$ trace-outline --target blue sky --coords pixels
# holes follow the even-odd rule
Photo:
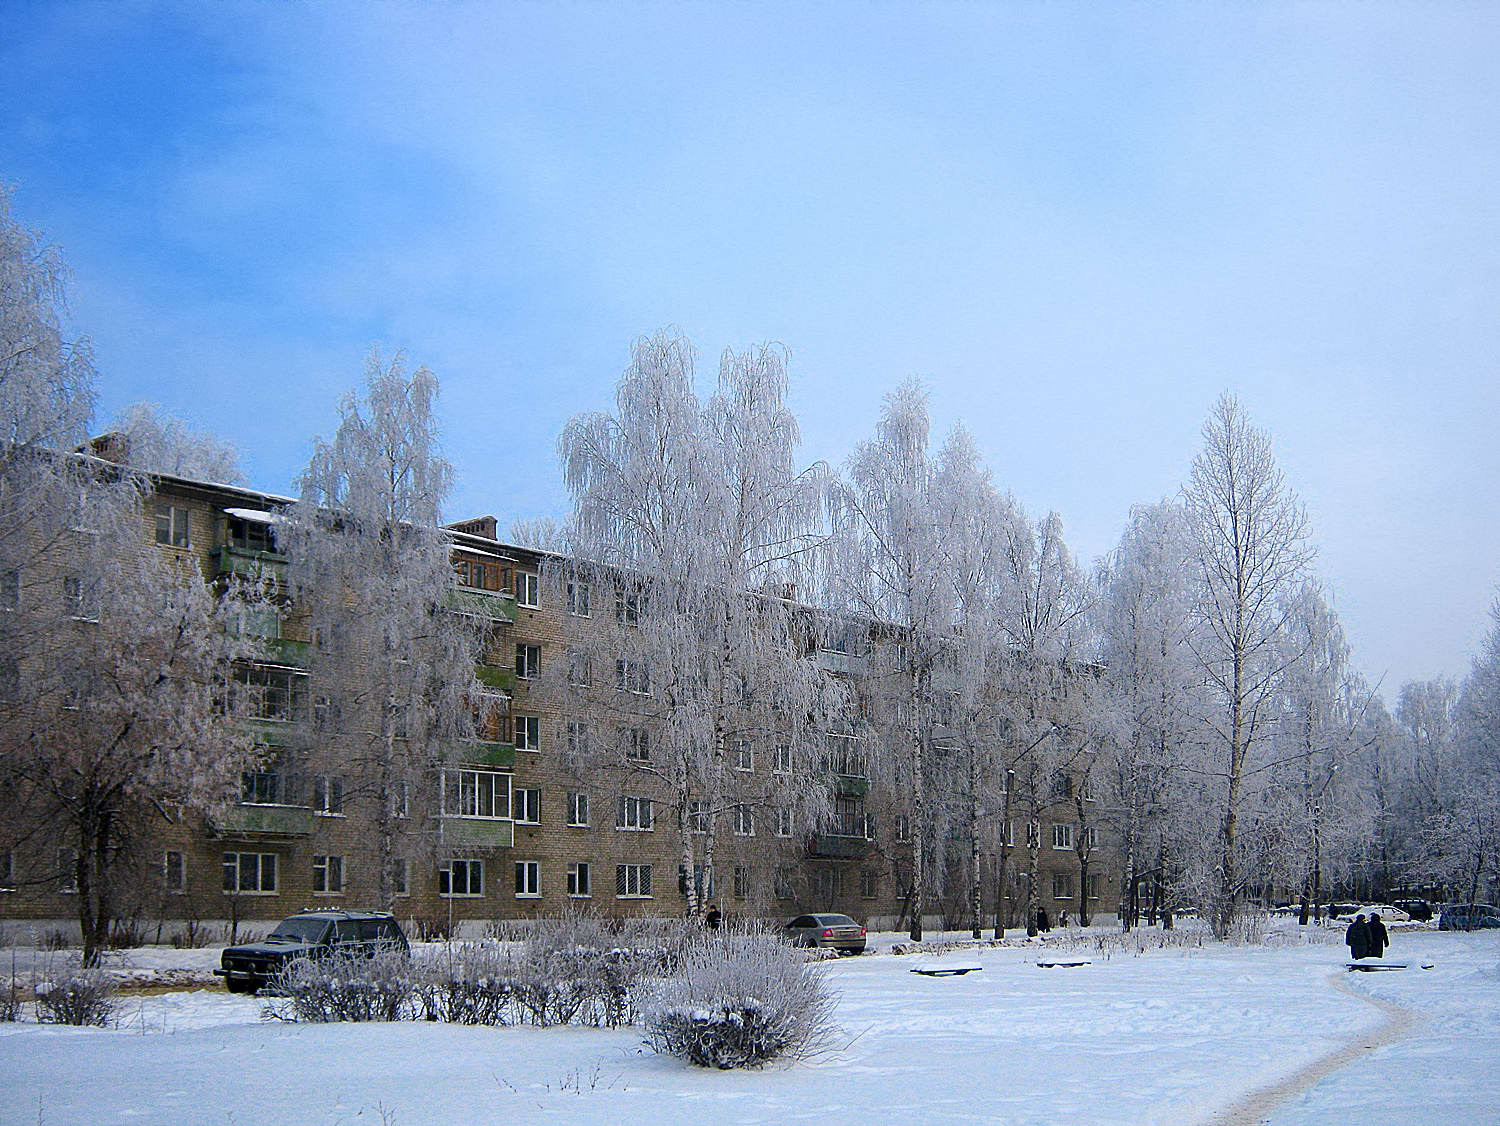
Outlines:
[[[1114,5],[1022,4],[67,4],[9,0],[0,13],[0,176],[16,185],[15,212],[63,246],[74,273],[72,319],[95,340],[106,419],[132,400],[150,399],[238,444],[254,486],[285,492],[374,344],[401,349],[440,375],[446,451],[459,471],[450,516],[562,513],[554,439],[570,414],[606,407],[633,337],[675,324],[698,342],[705,385],[723,348],[777,339],[788,347],[807,456],[838,464],[873,427],[882,395],[911,374],[928,382],[937,434],[964,420],[999,480],[1033,511],[1058,510],[1084,560],[1112,548],[1133,505],[1176,492],[1219,390],[1232,389],[1275,440],[1284,469],[1310,508],[1326,580],[1363,669],[1393,694],[1403,679],[1465,673],[1500,576],[1500,372],[1500,81],[1500,7],[1487,4]]]

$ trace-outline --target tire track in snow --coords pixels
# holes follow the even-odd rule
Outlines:
[[[1351,971],[1341,970],[1331,974],[1327,980],[1334,989],[1380,1009],[1388,1019],[1376,1028],[1356,1035],[1344,1046],[1316,1060],[1276,1083],[1251,1093],[1205,1121],[1204,1126],[1263,1126],[1283,1102],[1310,1089],[1332,1074],[1368,1053],[1400,1040],[1409,1035],[1421,1021],[1420,1016],[1405,1007],[1352,989],[1345,980]]]

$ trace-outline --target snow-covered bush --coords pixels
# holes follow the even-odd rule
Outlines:
[[[270,990],[274,996],[265,1009],[267,1016],[287,1021],[313,1023],[391,1021],[410,1017],[416,985],[409,957],[393,952],[367,957],[337,954],[324,958],[294,960],[271,981]]]
[[[73,966],[35,986],[38,1022],[79,1026],[107,1026],[112,1020],[115,1009],[115,983],[99,969]]]
[[[801,953],[771,931],[753,930],[709,936],[686,951],[674,976],[656,982],[645,1011],[648,1044],[656,1051],[675,1055],[697,1065],[724,1069],[754,1067],[778,1058],[801,1058],[823,1045],[832,1030],[833,995],[821,969],[804,961]]]
[[[511,1023],[509,1012],[513,989],[511,978],[512,956],[504,948],[488,943],[453,945],[418,960],[416,978],[416,1001],[422,1017],[427,1020],[468,1025],[503,1025]]]

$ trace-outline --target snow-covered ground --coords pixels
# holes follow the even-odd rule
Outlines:
[[[837,1048],[823,1058],[750,1072],[710,1073],[643,1051],[638,1033],[586,1029],[470,1028],[424,1024],[294,1026],[261,1021],[262,1002],[212,989],[126,998],[115,1030],[73,1029],[22,1023],[0,1027],[0,1123],[398,1124],[550,1122],[783,1123],[1192,1123],[1221,1121],[1234,1104],[1351,1045],[1352,1061],[1248,1120],[1284,1126],[1336,1122],[1500,1122],[1500,932],[1452,934],[1425,929],[1395,932],[1390,958],[1413,964],[1401,972],[1351,974],[1336,943],[1091,952],[1089,965],[1043,969],[1037,962],[1070,944],[1059,934],[1044,945],[979,949],[982,972],[936,979],[908,972],[931,957],[884,953],[824,963],[839,993]],[[133,951],[136,966],[201,971],[214,963],[204,952]],[[1366,1053],[1361,1044],[1382,1028],[1394,1028],[1395,1042]],[[1401,1006],[1384,1012],[1367,997]]]

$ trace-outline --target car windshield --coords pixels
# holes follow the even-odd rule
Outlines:
[[[845,915],[837,914],[826,914],[817,917],[820,921],[820,925],[827,926],[853,926],[857,925],[852,918]]]
[[[279,924],[269,937],[268,941],[294,942],[315,944],[321,941],[329,925],[327,919],[293,918],[285,920]]]

